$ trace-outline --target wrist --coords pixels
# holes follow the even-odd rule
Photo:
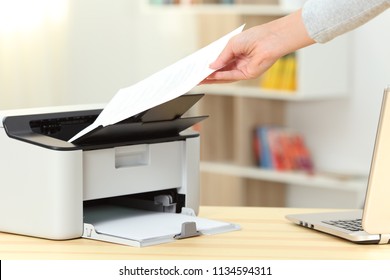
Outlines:
[[[315,43],[315,42],[309,35],[303,22],[300,9],[290,14],[277,20],[273,21],[268,24],[269,31],[273,34],[275,43],[274,45],[275,47],[274,51],[276,56],[280,57],[297,50]]]

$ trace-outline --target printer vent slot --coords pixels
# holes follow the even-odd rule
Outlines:
[[[35,120],[31,120],[29,124],[32,131],[38,134],[46,135],[61,140],[66,141],[78,132],[85,128],[94,122],[98,115],[89,115],[85,116],[67,117],[57,118],[41,119]]]

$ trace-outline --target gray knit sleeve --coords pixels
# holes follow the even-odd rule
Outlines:
[[[302,11],[302,16],[304,24],[311,38],[319,43],[324,43],[365,23],[390,7],[390,0],[308,0],[304,5]]]

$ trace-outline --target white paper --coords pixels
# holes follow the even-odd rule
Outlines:
[[[100,126],[106,126],[114,124],[163,103],[180,96],[188,92],[208,76],[216,70],[208,68],[210,64],[215,61],[226,45],[231,37],[243,31],[244,25],[243,25],[218,40],[188,56],[171,65],[141,81],[129,87],[121,89],[116,94],[106,106],[94,123],[89,126],[70,139],[69,142],[72,142],[91,131]]]

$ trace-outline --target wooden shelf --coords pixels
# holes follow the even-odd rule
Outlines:
[[[249,15],[272,16],[283,16],[291,13],[294,9],[281,6],[277,5],[272,5],[230,4],[190,4],[168,5],[151,5],[147,3],[143,7],[145,12],[176,12],[185,13],[195,14],[231,15]]]
[[[203,93],[216,95],[244,97],[272,99],[281,100],[293,101],[302,99],[297,92],[293,91],[271,90],[267,90],[250,86],[241,86],[237,84],[226,84],[222,85],[201,85],[190,91],[196,93]]]
[[[194,88],[189,92],[196,93],[201,93],[224,96],[230,96],[243,97],[276,100],[292,101],[319,100],[324,99],[328,100],[334,98],[344,98],[348,95],[344,92],[335,92],[324,95],[314,96],[316,95],[307,96],[304,92],[297,91],[275,90],[258,88],[251,86],[244,86],[237,84],[219,84],[201,85]]]
[[[285,172],[263,169],[255,167],[241,166],[235,164],[207,162],[201,162],[200,169],[203,172],[215,173],[240,177],[251,179],[268,181],[293,185],[306,186],[314,188],[322,188],[358,192],[362,191],[366,188],[367,180],[366,176],[344,176],[328,175],[319,173],[312,175],[300,172]]]

